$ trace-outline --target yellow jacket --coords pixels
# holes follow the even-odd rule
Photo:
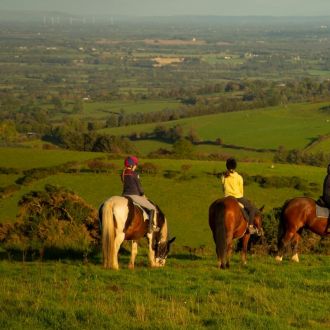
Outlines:
[[[225,177],[224,174],[221,178],[221,180],[223,187],[224,195],[225,197],[230,196],[232,196],[236,198],[242,198],[243,196],[243,180],[242,176],[237,173],[238,172],[232,171],[234,172],[230,172],[229,176]]]

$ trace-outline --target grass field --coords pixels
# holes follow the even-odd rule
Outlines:
[[[308,151],[313,152],[321,152],[325,150],[330,150],[330,136],[320,142],[312,146],[308,150]]]
[[[182,104],[178,101],[172,101],[167,100],[163,101],[159,100],[150,100],[146,101],[137,101],[139,102],[129,101],[97,102],[85,102],[83,108],[83,112],[78,114],[77,116],[90,116],[94,117],[95,115],[100,117],[109,116],[112,112],[119,113],[123,110],[126,114],[138,112],[144,113],[145,112],[151,112],[160,111],[166,109],[176,109]]]
[[[165,127],[171,127],[180,124],[187,130],[193,127],[203,140],[209,140],[213,141],[218,138],[221,138],[223,143],[256,148],[267,148],[276,149],[280,146],[284,146],[288,149],[298,148],[299,149],[303,148],[320,135],[329,133],[330,129],[330,115],[317,110],[328,103],[316,103],[312,104],[291,104],[286,107],[276,107],[227,113],[198,117],[184,119],[163,123]],[[151,132],[157,124],[146,124],[124,127],[105,129],[100,131],[115,135],[128,135],[134,132]]]
[[[117,272],[104,270],[101,265],[101,253],[91,256],[89,263],[83,264],[80,260],[32,261],[26,262],[8,261],[5,252],[0,250],[0,329],[207,329],[319,329],[330,329],[330,320],[328,311],[330,283],[329,279],[330,265],[328,255],[300,255],[300,264],[293,263],[286,258],[282,264],[276,264],[273,257],[249,254],[247,267],[240,264],[239,255],[235,253],[229,270],[221,271],[216,268],[216,259],[213,240],[208,224],[208,207],[216,199],[223,196],[219,180],[214,174],[225,170],[224,162],[213,161],[160,159],[140,159],[141,163],[148,161],[156,165],[160,171],[155,175],[140,175],[147,196],[157,202],[166,215],[169,225],[170,237],[177,236],[164,270],[147,268],[146,244],[144,240],[137,256],[135,271],[127,270],[129,243],[125,243],[119,259],[121,270]],[[119,171],[106,174],[83,171],[79,173],[60,173],[35,181],[28,186],[23,186],[11,196],[0,200],[0,222],[13,222],[18,211],[17,203],[26,192],[44,189],[45,184],[63,186],[73,191],[96,208],[108,197],[121,194]],[[0,148],[0,167],[13,167],[21,171],[32,168],[56,166],[71,161],[83,162],[100,156],[107,158],[107,154],[34,149],[30,148]],[[239,162],[237,171],[251,175],[298,177],[315,184],[318,190],[308,192],[316,199],[321,192],[321,187],[326,170],[317,167],[263,162]],[[287,198],[304,195],[306,191],[289,188],[262,188],[255,183],[245,186],[245,195],[259,207],[265,205],[265,212],[282,205]],[[6,175],[0,174],[0,186],[11,185],[20,175],[14,174]],[[261,116],[272,114],[278,119],[289,109],[270,109],[261,111]],[[298,135],[290,131],[287,124],[288,139],[298,142]],[[107,160],[121,168],[123,159]],[[156,146],[153,141],[148,145],[142,145],[146,152]],[[311,131],[317,127],[317,120],[313,118]],[[187,172],[183,171],[182,165],[191,165]],[[249,156],[236,149],[237,155]],[[306,116],[314,110],[305,108]],[[300,130],[300,138],[304,136]]]
[[[14,168],[19,169],[25,169],[54,166],[62,164],[73,161],[83,161],[94,158],[99,157],[103,157],[106,155],[101,153],[83,152],[63,150],[48,150],[25,148],[8,148],[0,147],[0,167]]]
[[[0,261],[0,328],[5,329],[204,329],[298,329],[329,329],[330,320],[328,311],[330,286],[329,277],[329,257],[308,255],[302,256],[300,265],[285,260],[282,264],[276,264],[272,257],[251,256],[246,267],[241,266],[236,255],[233,259],[232,266],[229,270],[221,271],[216,268],[215,258],[208,256],[197,257],[193,260],[187,255],[172,255],[163,269],[151,269],[146,267],[146,257],[143,253],[137,256],[137,268],[133,271],[126,269],[128,255],[122,255],[120,263],[123,269],[116,271],[103,270],[98,260],[85,265],[72,261],[52,262],[31,262],[27,263]]]

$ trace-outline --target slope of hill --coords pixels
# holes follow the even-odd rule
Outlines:
[[[330,129],[330,115],[317,110],[325,104],[321,103],[316,103],[312,104],[293,104],[283,107],[276,107],[227,113],[182,119],[163,123],[164,127],[172,127],[176,125],[181,125],[187,133],[189,129],[194,128],[202,140],[207,140],[214,141],[219,137],[225,145],[226,144],[256,148],[276,149],[280,146],[284,146],[288,149],[302,149],[314,139],[320,135],[329,133]],[[103,129],[101,132],[113,135],[129,135],[135,132],[151,132],[160,123],[151,123],[153,124],[135,125],[115,128]]]

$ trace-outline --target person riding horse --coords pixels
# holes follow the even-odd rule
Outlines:
[[[139,176],[136,170],[138,163],[138,158],[134,156],[128,156],[124,161],[125,168],[124,168],[122,173],[121,178],[123,185],[123,189],[122,196],[126,197],[130,197],[133,201],[142,207],[148,210],[149,220],[149,232],[151,233],[157,229],[156,218],[157,207],[153,204],[145,197],[143,188],[140,181]]]
[[[224,193],[224,197],[231,196],[237,199],[238,202],[242,204],[247,211],[249,218],[248,220],[249,224],[248,229],[250,234],[255,234],[257,231],[254,225],[253,225],[255,214],[257,210],[253,204],[249,200],[244,197],[243,188],[243,179],[241,175],[236,172],[237,163],[234,158],[229,158],[226,162],[227,171],[222,175],[221,180],[223,188]]]

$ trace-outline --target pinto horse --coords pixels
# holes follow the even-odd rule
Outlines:
[[[276,261],[282,261],[283,255],[287,247],[291,243],[293,253],[292,258],[293,261],[299,262],[298,252],[298,245],[301,238],[302,229],[306,228],[315,233],[321,236],[325,236],[328,235],[327,231],[328,221],[327,217],[317,217],[316,210],[316,203],[313,199],[305,197],[296,197],[286,202],[282,208],[279,226],[278,245],[278,253],[276,257]]]
[[[244,265],[246,264],[247,256],[246,258],[248,242],[250,238],[250,233],[247,231],[248,223],[243,214],[241,207],[235,198],[230,196],[214,201],[209,208],[209,225],[211,229],[216,246],[216,252],[218,260],[218,267],[224,269],[225,267],[229,268],[231,255],[232,255],[233,239],[241,239],[243,248],[242,247],[241,259]],[[263,233],[262,226],[262,218],[261,214],[263,207],[255,214],[254,224],[257,229],[259,237]]]
[[[170,244],[175,240],[175,237],[168,241],[168,235],[167,220],[161,210],[157,206],[157,224],[159,231],[148,234],[149,220],[144,220],[143,210],[139,207],[133,204],[132,200],[128,198],[119,196],[113,196],[104,202],[99,209],[99,214],[102,231],[102,243],[103,265],[106,268],[119,269],[118,258],[118,254],[120,247],[124,240],[128,240],[132,241],[131,255],[129,264],[129,268],[133,269],[135,260],[137,253],[138,240],[146,235],[148,240],[149,250],[149,260],[151,267],[159,267],[164,266],[170,248]]]

